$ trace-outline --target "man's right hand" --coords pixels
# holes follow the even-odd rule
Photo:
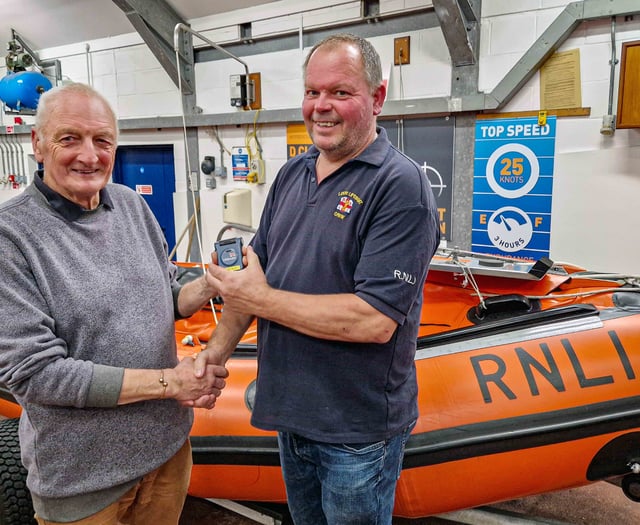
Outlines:
[[[171,376],[167,370],[167,382],[169,383],[168,396],[177,399],[182,405],[203,408],[213,408],[217,399],[226,385],[225,379],[229,376],[227,370],[223,365],[203,363],[201,370],[196,370],[196,361],[202,358],[198,355],[183,359],[172,371]]]

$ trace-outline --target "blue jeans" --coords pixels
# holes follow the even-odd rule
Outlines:
[[[279,433],[278,437],[281,461],[286,487],[289,509],[295,525],[391,525],[396,485],[400,474],[406,441],[415,424],[414,423],[394,437],[381,442],[353,444],[332,444],[313,441],[291,433]]]

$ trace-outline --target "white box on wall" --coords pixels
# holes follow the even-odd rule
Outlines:
[[[252,221],[251,196],[251,190],[247,189],[234,189],[224,194],[223,199],[223,221],[228,224],[237,224],[252,227]]]

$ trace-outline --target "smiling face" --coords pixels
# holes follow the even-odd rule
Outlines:
[[[44,165],[44,179],[45,184],[68,199],[86,209],[93,209],[99,205],[99,193],[110,179],[115,158],[117,133],[115,119],[112,112],[101,99],[90,94],[70,91],[57,94],[56,98],[48,101],[47,112],[37,128],[32,131],[32,144],[36,160]]]
[[[381,112],[386,92],[383,85],[378,86],[373,92],[366,79],[363,62],[359,49],[351,43],[344,42],[330,46],[321,46],[313,52],[306,67],[305,84],[305,93],[302,105],[302,113],[307,130],[314,144],[326,158],[334,162],[343,162],[356,156],[366,148],[376,137],[376,116]]]

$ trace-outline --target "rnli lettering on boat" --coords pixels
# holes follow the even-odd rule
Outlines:
[[[636,381],[636,372],[627,352],[615,330],[609,330],[606,338],[602,338],[602,345],[596,345],[601,358],[598,362],[587,358],[568,337],[562,337],[554,346],[549,342],[538,342],[536,348],[527,350],[522,346],[515,346],[511,353],[487,353],[471,356],[470,360],[484,403],[493,403],[499,396],[511,400],[519,399],[516,393],[517,386],[525,384],[531,396],[540,396],[542,385],[548,385],[558,393],[566,392],[568,384],[577,384],[582,389],[591,389],[613,384],[617,381]],[[596,367],[598,363],[602,365],[602,355],[608,355],[606,374],[602,372],[602,366]],[[594,365],[592,370],[588,365]]]
[[[411,285],[416,284],[417,280],[418,279],[414,276],[405,272],[403,272],[399,270],[394,270],[394,278],[405,281],[406,282]]]

